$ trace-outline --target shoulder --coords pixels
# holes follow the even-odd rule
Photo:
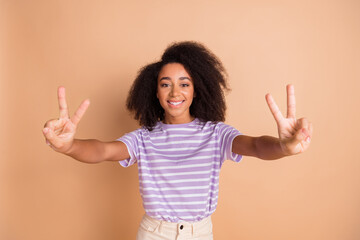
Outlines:
[[[208,128],[212,129],[216,131],[222,131],[228,129],[233,129],[235,128],[221,121],[213,122],[215,121],[205,121],[207,122],[202,122],[204,128]]]
[[[147,127],[143,126],[139,127],[139,128],[125,134],[126,136],[126,134],[143,135],[149,135],[149,134],[161,132],[161,125],[159,121],[153,128],[154,129],[150,130]]]
[[[207,122],[207,126],[208,126],[213,129],[214,133],[221,136],[226,137],[224,136],[235,135],[240,135],[241,133],[234,127],[230,125],[220,121],[218,122]]]

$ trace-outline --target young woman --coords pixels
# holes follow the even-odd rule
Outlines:
[[[266,100],[277,124],[279,134],[278,138],[267,136],[254,137],[243,135],[236,129],[224,123],[226,106],[224,99],[224,90],[228,90],[225,70],[219,59],[203,45],[195,42],[179,42],[171,45],[167,48],[159,61],[148,65],[141,69],[131,88],[127,101],[127,108],[132,111],[142,127],[112,142],[104,142],[97,140],[80,140],[74,138],[77,126],[89,105],[89,100],[84,100],[71,119],[68,113],[64,87],[59,87],[58,94],[60,118],[48,121],[43,131],[47,144],[54,150],[86,163],[96,163],[104,161],[119,161],[123,168],[138,163],[139,183],[145,214],[139,228],[137,239],[213,239],[212,230],[211,215],[215,210],[217,205],[219,174],[223,162],[228,159],[239,163],[243,155],[270,160],[303,152],[309,147],[312,131],[312,125],[305,118],[295,119],[295,101],[294,88],[291,84],[287,86],[287,116],[283,117],[271,95],[266,94]]]

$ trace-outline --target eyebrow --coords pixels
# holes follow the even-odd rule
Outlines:
[[[179,80],[190,80],[190,81],[192,80],[188,77],[180,77]],[[158,81],[165,80],[171,80],[171,78],[169,77],[163,77]]]

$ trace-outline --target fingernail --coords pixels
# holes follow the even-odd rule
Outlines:
[[[307,137],[306,140],[307,143],[310,143],[311,140],[310,137]]]
[[[50,130],[48,128],[44,128],[43,130],[43,134],[44,132],[45,134]]]

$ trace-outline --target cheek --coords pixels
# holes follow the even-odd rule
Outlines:
[[[196,95],[193,94],[195,94],[193,90],[192,89],[188,89],[190,90],[184,92],[183,94],[188,98],[192,98]]]
[[[161,100],[163,98],[164,94],[164,93],[163,89],[162,89],[158,87],[157,90],[156,95],[159,100]]]
[[[158,91],[156,95],[158,100],[159,100],[160,104],[162,105],[165,100],[166,102],[166,94],[165,92],[160,90],[161,91]]]

